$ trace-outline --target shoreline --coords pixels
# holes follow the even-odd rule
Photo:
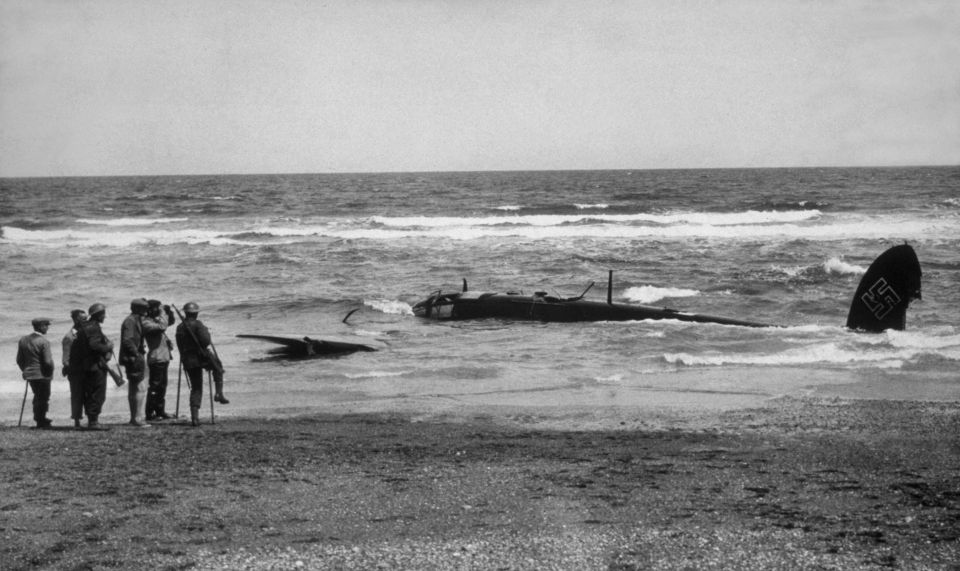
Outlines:
[[[592,427],[584,410],[567,409],[581,427],[572,430],[556,410],[529,408],[517,412],[479,408],[424,416],[411,412],[316,413],[284,418],[224,418],[195,430],[179,420],[143,430],[113,423],[109,432],[0,428],[0,538],[0,567],[7,569],[57,568],[277,569],[460,568],[550,569],[815,568],[874,569],[891,567],[948,568],[960,559],[960,445],[960,403],[786,397],[749,408],[687,411],[643,409],[640,421]]]

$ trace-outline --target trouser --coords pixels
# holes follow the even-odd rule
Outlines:
[[[49,406],[49,402],[51,391],[51,380],[32,380],[28,381],[32,390],[34,397],[32,401],[34,420],[38,422],[45,421]]]
[[[71,407],[71,418],[75,420],[79,420],[83,418],[84,393],[83,390],[83,376],[75,373],[68,373],[68,380],[70,389]]]
[[[189,401],[191,409],[198,409],[202,406],[202,402],[204,378],[204,370],[201,366],[196,368],[187,368],[185,369],[190,385],[190,397]]]
[[[165,414],[165,398],[168,382],[168,376],[169,362],[157,362],[149,364],[149,383],[146,401],[146,416],[149,418],[160,415]]]
[[[107,372],[99,368],[95,370],[83,372],[82,383],[84,399],[83,400],[85,412],[89,422],[96,422],[101,412],[103,404],[106,398],[107,382]]]

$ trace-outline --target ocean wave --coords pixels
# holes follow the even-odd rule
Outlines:
[[[579,210],[596,209],[608,209],[610,205],[605,203],[593,204],[581,204],[575,203],[574,207]]]
[[[832,257],[823,264],[823,269],[827,274],[846,275],[858,275],[866,273],[867,269],[866,268],[845,262],[841,257]]]
[[[794,366],[805,365],[868,366],[879,368],[899,369],[925,359],[934,359],[940,361],[960,361],[960,337],[951,327],[942,330],[920,331],[897,331],[889,330],[879,335],[867,335],[846,331],[842,333],[847,339],[809,344],[800,339],[787,339],[802,346],[773,353],[712,353],[708,354],[668,353],[662,356],[667,363],[679,366],[699,367],[740,365],[755,366]],[[790,328],[791,332],[805,331],[816,334],[827,332],[831,329],[815,326],[811,328]]]
[[[397,315],[413,315],[412,308],[410,305],[404,302],[396,300],[386,300],[379,299],[375,300],[363,300],[364,305],[368,306],[376,310],[386,314]]]
[[[746,365],[753,366],[792,366],[817,364],[850,365],[869,365],[879,368],[901,368],[905,360],[915,355],[912,351],[866,353],[862,351],[842,348],[833,342],[817,346],[809,346],[797,349],[772,353],[734,353],[712,354],[668,353],[663,355],[664,360],[670,364],[681,366],[697,367]]]
[[[719,213],[692,212],[668,214],[639,213],[635,214],[615,214],[551,215],[547,214],[480,217],[419,216],[403,217],[373,216],[370,221],[384,227],[425,228],[500,226],[507,225],[543,227],[570,225],[588,221],[598,224],[616,224],[645,223],[665,226],[682,224],[708,226],[758,225],[796,223],[818,219],[823,215],[817,210],[785,212],[769,211],[754,211]]]
[[[78,219],[76,223],[89,225],[110,226],[147,226],[159,224],[166,224],[184,222],[188,221],[188,218],[111,218],[109,219]]]
[[[759,240],[782,239],[825,241],[854,238],[863,239],[960,240],[960,218],[893,215],[843,215],[822,217],[815,210],[789,213],[693,213],[670,215],[609,215],[603,214],[470,217],[398,217],[340,218],[304,223],[293,220],[267,223],[254,220],[234,220],[230,228],[221,220],[218,231],[207,226],[191,227],[163,227],[170,223],[190,220],[199,225],[203,221],[186,218],[85,220],[87,226],[104,229],[30,229],[4,225],[1,236],[5,241],[54,246],[111,246],[122,247],[148,243],[164,244],[259,245],[317,241],[327,239],[389,241],[408,239],[465,240],[511,238],[538,240],[592,238],[596,239],[659,240],[711,239],[730,240]],[[832,258],[816,271],[838,274],[856,274],[865,271],[838,258]],[[782,268],[789,275],[791,268]]]
[[[415,372],[413,371],[366,371],[368,372],[356,373],[345,373],[344,376],[349,379],[368,379],[385,378],[400,377]]]
[[[630,302],[642,304],[650,304],[666,298],[691,297],[701,295],[698,290],[678,288],[664,288],[648,285],[636,287],[629,287],[622,295]]]

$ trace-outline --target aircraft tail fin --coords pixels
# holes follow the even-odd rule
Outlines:
[[[922,272],[914,249],[908,243],[887,249],[871,265],[861,280],[852,302],[846,324],[847,328],[873,332],[881,332],[887,329],[904,330],[906,323],[906,312],[911,299],[921,299],[921,280]]]

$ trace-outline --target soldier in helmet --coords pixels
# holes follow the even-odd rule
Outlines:
[[[77,335],[71,347],[69,366],[69,371],[80,375],[84,398],[84,407],[88,420],[88,428],[95,430],[107,430],[98,421],[106,396],[107,380],[107,362],[113,353],[114,345],[104,334],[101,326],[105,320],[106,308],[103,303],[94,303],[88,310],[89,320],[78,324]]]
[[[44,336],[49,329],[50,319],[44,318],[32,319],[33,333],[22,337],[19,341],[16,361],[22,372],[22,376],[29,384],[34,395],[33,402],[33,414],[38,428],[49,428],[52,423],[46,416],[49,406],[49,401],[51,390],[51,382],[55,367],[49,342]]]
[[[192,301],[184,305],[185,318],[177,328],[176,335],[177,348],[180,352],[183,366],[188,376],[191,387],[190,403],[191,413],[191,422],[193,426],[199,426],[199,410],[202,404],[203,374],[203,369],[212,370],[216,392],[215,400],[223,405],[230,402],[223,396],[223,368],[219,358],[214,349],[208,329],[198,318],[199,306]]]
[[[121,345],[119,355],[119,361],[125,367],[128,383],[128,400],[130,411],[130,424],[137,427],[146,427],[150,425],[141,421],[146,393],[143,386],[143,381],[146,375],[145,344],[143,329],[143,322],[148,310],[148,303],[146,299],[140,298],[130,301],[131,314],[124,319],[121,328]]]

